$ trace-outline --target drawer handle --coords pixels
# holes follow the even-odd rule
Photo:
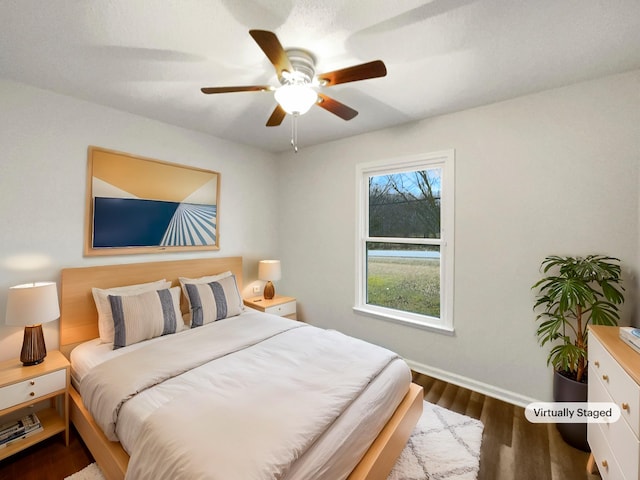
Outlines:
[[[30,396],[32,397],[36,395],[35,394],[34,392],[30,392],[29,395]]]
[[[600,366],[599,360],[598,362],[597,359],[594,363],[595,366],[599,368]]]
[[[621,405],[621,407],[622,409],[627,411],[630,412],[630,406],[627,402],[623,402]]]
[[[608,468],[608,464],[607,460],[602,460],[601,465],[603,466],[601,467]]]
[[[31,386],[35,385],[35,381],[33,380],[31,380],[30,383]]]
[[[602,376],[602,378],[603,380],[608,382],[609,380],[608,374],[607,376],[606,374]]]

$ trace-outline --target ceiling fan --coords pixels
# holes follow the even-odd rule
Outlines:
[[[350,120],[358,114],[356,110],[322,93],[317,92],[318,88],[356,81],[386,76],[387,70],[381,59],[321,74],[315,72],[315,57],[311,52],[298,48],[284,49],[274,32],[262,30],[250,30],[249,33],[266,55],[275,68],[280,84],[278,88],[268,85],[217,87],[205,87],[200,90],[206,94],[255,91],[273,91],[278,104],[266,123],[266,127],[279,126],[288,112],[295,117],[305,113],[315,104],[345,120]]]

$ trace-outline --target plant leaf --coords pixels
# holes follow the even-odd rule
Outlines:
[[[618,258],[602,255],[588,255],[584,257],[577,257],[551,255],[545,258],[541,264],[541,271],[545,275],[532,286],[537,292],[533,310],[539,312],[535,319],[541,322],[536,329],[536,335],[541,346],[552,345],[547,362],[559,370],[577,371],[577,364],[580,359],[587,359],[586,341],[589,323],[597,325],[616,325],[620,317],[618,306],[624,302],[624,288],[621,284],[621,270]],[[578,331],[578,324],[583,328]],[[578,340],[582,346],[577,346]]]

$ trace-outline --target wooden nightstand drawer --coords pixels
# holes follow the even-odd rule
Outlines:
[[[60,433],[64,433],[65,446],[69,444],[69,362],[58,350],[49,351],[43,363],[31,366],[24,366],[18,360],[8,360],[0,363],[0,423],[14,420],[27,413],[36,412],[43,429],[26,438],[17,439],[9,443],[5,443],[0,450],[0,461],[18,452]],[[35,404],[35,409],[29,408]]]
[[[31,401],[35,401],[39,398],[52,393],[66,389],[66,370],[59,370],[54,372],[36,377],[0,388],[0,410],[11,407],[18,404]]]
[[[590,343],[589,350],[590,365],[593,374],[590,378],[590,382],[593,381],[593,377],[597,377],[601,382],[611,398],[621,409],[621,417],[626,421],[637,437],[640,436],[640,387],[622,368],[600,342],[596,339]]]
[[[277,295],[272,299],[265,299],[261,297],[257,297],[252,299],[244,299],[244,304],[253,309],[263,312],[296,320],[297,318],[296,298],[292,297]]]
[[[265,309],[265,312],[281,316],[296,315],[296,301],[286,303],[282,304],[273,306]]]

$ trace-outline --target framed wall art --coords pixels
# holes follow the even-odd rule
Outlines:
[[[219,249],[219,204],[220,174],[216,172],[137,156],[96,147],[88,147],[88,176],[86,211],[85,255],[111,255]]]

